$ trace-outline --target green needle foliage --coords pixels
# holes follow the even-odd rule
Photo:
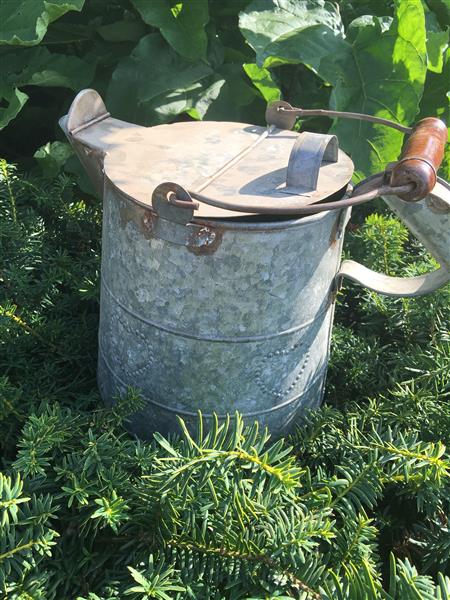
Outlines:
[[[136,440],[126,432],[127,417],[143,403],[132,390],[111,409],[102,408],[95,382],[100,226],[100,203],[81,196],[67,176],[45,181],[24,176],[4,161],[0,165],[0,345],[0,444],[3,473],[0,478],[0,586],[2,597],[17,600],[109,600],[115,598],[201,599],[412,600],[450,598],[450,462],[447,448],[450,443],[450,287],[422,299],[387,299],[355,287],[340,294],[327,396],[328,404],[309,415],[290,439],[274,441],[255,424],[245,426],[238,414],[204,432],[200,416],[196,435],[190,435],[180,420],[180,435],[167,439],[156,433],[151,443]],[[382,210],[355,221],[345,252],[371,266],[397,273],[416,274],[435,267],[433,261],[393,216]]]
[[[259,0],[162,2],[153,0],[1,0],[0,5],[0,152],[15,162],[34,156],[42,176],[28,175],[0,160],[0,597],[9,600],[112,600],[118,598],[176,600],[450,600],[450,286],[420,299],[391,299],[351,286],[339,294],[325,406],[306,417],[291,439],[276,440],[236,415],[205,433],[200,414],[197,433],[191,436],[180,420],[180,434],[167,439],[156,433],[152,442],[140,442],[126,432],[127,418],[143,404],[132,389],[109,410],[102,406],[96,385],[101,216],[99,202],[80,193],[72,178],[59,172],[76,173],[81,184],[80,168],[56,123],[80,88],[93,87],[101,93],[113,115],[145,126],[181,119],[227,120],[263,124],[266,102],[283,98],[297,106],[366,112],[410,125],[427,115],[449,120],[448,86],[450,67],[448,0]],[[419,275],[437,266],[381,202],[371,214],[367,208],[355,212],[345,249],[347,255],[389,275]],[[403,139],[399,132],[366,123],[336,121],[331,128],[356,164],[357,177],[374,173],[398,157]],[[312,131],[329,131],[332,122],[321,117],[298,125]],[[449,144],[440,173],[449,179]]]

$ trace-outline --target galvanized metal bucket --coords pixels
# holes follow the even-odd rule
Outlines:
[[[300,138],[295,132],[235,123],[181,123],[145,129],[110,117],[96,91],[86,90],[77,96],[62,126],[103,198],[102,276],[99,345],[98,384],[107,405],[130,387],[139,390],[146,402],[145,408],[131,418],[130,427],[138,436],[147,437],[155,430],[165,433],[179,430],[175,415],[179,415],[193,428],[199,409],[207,420],[240,411],[246,419],[267,425],[274,435],[286,434],[305,410],[321,404],[328,360],[337,278],[339,274],[343,233],[350,209],[323,212],[300,218],[253,214],[251,206],[302,206],[314,199],[343,197],[353,172],[351,160],[338,148],[334,136],[311,135]],[[196,211],[185,189],[205,190],[219,202],[216,208],[200,202]],[[226,201],[233,197],[247,209],[227,210]],[[174,179],[178,184],[157,185]]]

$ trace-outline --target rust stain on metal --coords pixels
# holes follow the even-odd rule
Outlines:
[[[338,239],[338,233],[340,225],[340,219],[337,219],[332,227],[329,240],[330,246],[334,246],[337,243]]]
[[[332,247],[339,243],[343,236],[346,228],[348,224],[349,215],[344,211],[338,215],[334,224],[331,231],[329,241],[331,247]]]
[[[150,233],[152,232],[155,222],[156,218],[157,218],[153,211],[149,210],[144,210],[144,213],[142,219],[144,230]]]
[[[214,253],[217,250],[221,243],[224,232],[219,229],[208,227],[202,227],[202,228],[193,232],[188,241],[187,249],[191,252],[197,255],[206,255]]]
[[[137,205],[128,202],[124,203],[120,203],[119,211],[120,223],[121,228],[125,229],[128,223],[133,223],[138,229],[139,233],[143,235],[148,240],[152,235],[152,230],[154,225],[154,221],[156,217],[152,210],[145,209]]]

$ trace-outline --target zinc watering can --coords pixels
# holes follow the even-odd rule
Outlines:
[[[412,129],[368,115],[297,109],[282,101],[269,104],[266,116],[268,127],[228,122],[185,122],[145,128],[111,117],[97,91],[87,89],[78,94],[60,124],[103,200],[103,217],[98,382],[103,400],[109,405],[130,386],[140,391],[146,406],[131,417],[129,426],[135,434],[148,438],[156,430],[166,434],[178,429],[176,415],[183,417],[189,429],[195,427],[199,409],[207,422],[239,411],[247,421],[257,420],[276,436],[287,433],[304,412],[321,404],[325,382],[336,293],[344,276],[382,293],[394,296],[414,296],[429,293],[450,280],[450,186],[436,176],[447,139],[447,129],[439,119],[425,119]],[[341,261],[343,234],[352,206],[381,195],[437,260],[441,268],[420,277],[396,278],[377,273],[353,261]],[[337,136],[292,131],[297,117],[318,113],[381,122],[410,134],[399,161],[352,189],[350,182],[354,170],[352,160],[339,148]]]

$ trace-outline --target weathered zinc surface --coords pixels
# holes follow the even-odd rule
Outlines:
[[[139,436],[147,436],[154,430],[168,432],[177,430],[176,413],[193,426],[199,409],[207,419],[215,412],[221,416],[239,411],[252,422],[256,418],[276,435],[287,432],[301,412],[320,403],[325,379],[333,314],[332,287],[340,259],[342,239],[341,232],[346,213],[330,212],[295,220],[248,222],[225,220],[197,221],[186,225],[162,220],[148,209],[136,204],[106,179],[104,197],[100,342],[98,379],[103,397],[108,402],[131,386],[140,390],[147,403],[145,409],[133,417],[130,426]],[[205,252],[195,250],[192,239],[206,240]]]

